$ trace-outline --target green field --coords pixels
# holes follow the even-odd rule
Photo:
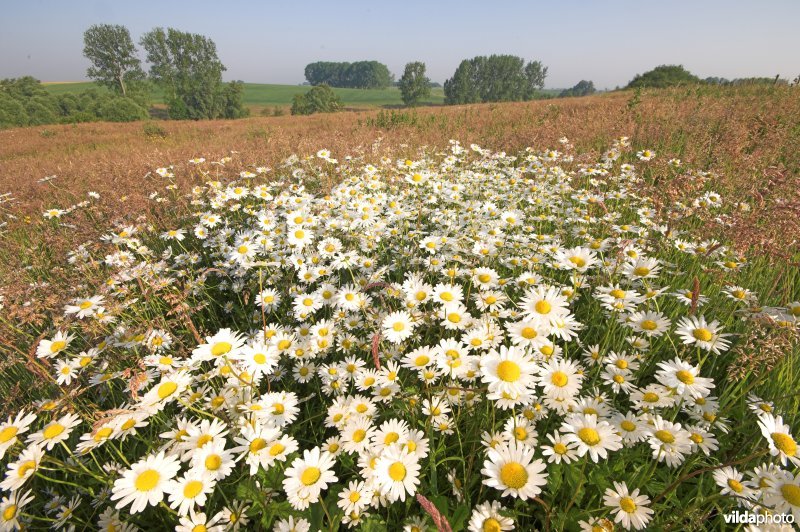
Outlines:
[[[244,102],[248,107],[257,108],[291,105],[293,96],[298,93],[304,93],[310,90],[311,86],[268,84],[244,83]],[[371,107],[398,106],[402,105],[402,99],[398,88],[377,89],[359,89],[333,88],[346,107]],[[66,82],[64,83],[45,83],[45,88],[53,94],[60,94],[77,93],[92,88],[105,89],[92,82]],[[444,100],[443,88],[433,88],[431,97],[421,102],[428,105],[442,104]],[[163,103],[163,93],[157,89],[152,92],[153,103]]]

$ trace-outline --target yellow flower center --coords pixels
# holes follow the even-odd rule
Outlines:
[[[399,332],[404,330],[406,328],[405,327],[404,323],[400,322],[395,322],[392,327],[394,331]]]
[[[361,498],[361,496],[359,492],[355,491],[352,491],[348,497],[348,500],[353,503],[357,503]]]
[[[65,427],[59,423],[56,422],[49,425],[44,429],[43,434],[44,439],[50,440],[60,435],[65,429]]]
[[[680,370],[676,372],[676,376],[679,381],[685,384],[690,385],[694,383],[694,377],[690,371],[684,370]]]
[[[521,464],[517,462],[508,462],[501,467],[500,472],[500,478],[503,484],[513,489],[520,489],[525,486],[528,480],[528,473],[525,467]]]
[[[215,454],[211,454],[207,456],[204,462],[205,467],[207,470],[214,471],[218,470],[222,464],[222,459],[219,455]]]
[[[428,356],[424,355],[419,355],[421,356],[416,357],[414,361],[414,365],[417,366],[424,366],[428,364],[430,360]]]
[[[281,443],[277,442],[270,447],[269,452],[270,456],[274,457],[279,455],[285,450],[285,446]]]
[[[573,256],[569,258],[569,261],[575,265],[576,267],[581,268],[585,266],[586,264],[586,260],[581,257],[577,256]]]
[[[658,401],[660,397],[656,394],[652,392],[647,392],[643,394],[643,400],[646,402],[653,403]]]
[[[597,430],[589,427],[584,427],[579,430],[577,434],[580,440],[586,444],[592,446],[597,445],[600,441],[600,436]]]
[[[693,335],[696,340],[707,342],[712,339],[713,335],[708,329],[704,328],[699,328],[693,330]]]
[[[17,509],[17,505],[11,504],[3,511],[2,516],[4,521],[11,521],[16,515]]]
[[[781,493],[784,499],[791,505],[796,508],[800,507],[800,486],[795,484],[785,483],[781,488]]]
[[[483,526],[483,532],[501,532],[501,527],[499,522],[495,519],[490,517],[484,521]]]
[[[301,475],[300,479],[302,483],[306,486],[310,486],[317,482],[321,475],[321,470],[316,467],[312,466],[305,469]]]
[[[104,440],[110,437],[113,432],[113,429],[109,427],[104,427],[99,429],[94,436],[94,440],[97,442]]]
[[[136,491],[148,492],[156,487],[161,477],[157,471],[153,469],[148,469],[139,474],[134,483]]]
[[[627,513],[634,513],[637,507],[635,503],[632,498],[628,497],[622,497],[619,502],[620,508]]]
[[[255,438],[250,442],[249,447],[249,452],[253,453],[257,453],[266,447],[267,443],[265,439],[261,438]]]
[[[732,479],[728,479],[727,484],[731,489],[737,493],[741,493],[742,492],[744,488],[742,484],[738,481],[734,479],[730,478]]]
[[[222,341],[224,342],[218,342],[213,345],[211,349],[211,354],[216,357],[226,354],[230,352],[232,348],[232,344]]]
[[[636,424],[629,420],[623,420],[620,425],[620,427],[624,430],[628,432],[633,432],[636,428]]]
[[[178,387],[176,383],[171,381],[162,383],[158,388],[157,391],[158,398],[163,400],[171,395],[176,391]]]
[[[53,353],[57,352],[65,348],[66,346],[66,342],[62,340],[57,340],[59,341],[52,342],[50,347],[50,351]]]
[[[657,329],[657,324],[655,321],[651,320],[643,320],[640,325],[643,330],[652,331]]]
[[[17,435],[18,431],[18,427],[12,425],[5,428],[0,431],[0,443],[6,443]]]
[[[675,442],[675,438],[673,434],[666,430],[659,430],[654,433],[655,437],[664,443],[670,444]]]
[[[208,434],[204,434],[199,437],[197,441],[197,448],[201,448],[202,447],[209,442],[212,441],[213,437],[212,436]]]
[[[646,267],[642,266],[641,266],[634,269],[634,274],[637,276],[642,277],[646,276],[650,273],[650,269]]]
[[[183,492],[184,497],[188,499],[192,499],[198,496],[202,492],[203,488],[203,482],[196,480],[192,480],[187,483],[184,487]]]
[[[551,379],[552,384],[558,387],[564,387],[568,382],[568,377],[565,373],[560,371],[557,371],[552,374]]]
[[[537,331],[534,328],[530,327],[526,327],[522,329],[521,334],[525,339],[532,339],[537,337],[538,335]]]
[[[256,353],[253,357],[254,362],[258,364],[265,364],[267,359],[266,360],[266,355],[262,353]]]
[[[391,432],[387,433],[384,439],[384,443],[385,445],[389,445],[398,441],[399,439],[399,434],[395,432]]]
[[[516,363],[509,360],[504,360],[499,363],[497,367],[497,374],[500,379],[506,382],[515,382],[521,377],[521,367]]]
[[[406,476],[406,468],[403,463],[398,461],[391,464],[388,469],[388,474],[391,479],[398,482],[403,480]]]
[[[80,309],[84,310],[90,308],[93,304],[92,302],[87,300],[79,304]]]
[[[536,312],[540,314],[549,314],[552,309],[551,303],[541,300],[536,303],[534,307]]]
[[[20,465],[18,469],[18,476],[21,478],[25,477],[29,471],[36,469],[37,463],[33,460],[29,460]]]
[[[773,432],[771,435],[774,445],[782,452],[788,456],[795,456],[797,453],[797,444],[793,438],[789,435],[784,433]]]

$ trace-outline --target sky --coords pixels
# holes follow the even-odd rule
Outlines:
[[[794,78],[800,75],[800,33],[796,25],[800,17],[800,0],[577,0],[537,1],[407,0],[397,1],[297,0],[285,2],[232,0],[216,2],[208,1],[3,0],[3,12],[0,18],[0,78],[31,75],[43,81],[83,81],[89,62],[82,54],[82,34],[91,24],[120,24],[127,27],[137,43],[141,35],[155,27],[169,27],[209,37],[216,43],[219,57],[227,69],[223,79],[260,83],[298,84],[304,81],[303,69],[309,62],[375,60],[385,63],[399,79],[406,62],[424,61],[431,80],[441,82],[452,76],[460,61],[477,55],[510,54],[541,62],[548,67],[547,88],[571,87],[584,78],[602,89],[625,85],[633,76],[661,64],[680,64],[702,78],[712,76],[731,78],[757,76]]]

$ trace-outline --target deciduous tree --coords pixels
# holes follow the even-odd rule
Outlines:
[[[402,98],[405,105],[415,105],[421,100],[430,96],[430,80],[425,76],[426,70],[425,62],[411,62],[406,65],[402,76],[399,82]]]
[[[87,76],[123,96],[127,96],[130,84],[142,81],[145,77],[136,48],[126,27],[119,25],[101,24],[92,26],[84,32],[84,55],[93,63],[87,70]]]

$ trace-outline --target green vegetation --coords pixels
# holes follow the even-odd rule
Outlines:
[[[92,25],[84,34],[84,56],[93,63],[87,70],[87,76],[95,80],[100,84],[123,96],[128,96],[130,92],[141,92],[145,78],[145,74],[141,67],[141,62],[136,55],[136,48],[126,27],[119,25]]]
[[[308,115],[318,113],[327,113],[340,111],[342,107],[341,101],[331,88],[325,84],[313,87],[309,92],[294,95],[291,111],[291,115]]]
[[[636,75],[629,83],[626,88],[661,88],[684,84],[696,84],[702,82],[699,78],[687,70],[681,65],[661,65],[645,73]]]
[[[310,85],[317,85],[326,84],[332,87],[367,89],[377,89],[389,87],[393,82],[393,76],[386,65],[376,61],[360,61],[355,63],[343,62],[317,62],[309,64],[305,67],[304,74]]]
[[[582,80],[573,87],[569,89],[564,90],[559,93],[559,97],[567,97],[584,96],[592,94],[596,92],[596,90],[592,81]]]
[[[429,97],[431,92],[430,81],[425,75],[426,69],[425,63],[421,62],[412,62],[405,65],[404,73],[400,80],[399,85],[403,100],[406,105],[417,105],[423,99]]]
[[[226,69],[217,56],[215,43],[210,39],[201,35],[182,32],[171,28],[165,29],[157,28],[142,36],[141,43],[147,53],[147,60],[150,65],[150,79],[163,89],[170,118],[179,119],[239,118],[248,115],[241,102],[242,89],[241,84],[224,87],[222,80],[222,72]]]
[[[471,59],[462,61],[452,78],[448,79],[444,84],[445,104],[463,104],[483,102],[514,101],[530,100],[535,97],[537,89],[543,88],[547,70],[538,60],[525,64],[524,58],[508,55],[493,55],[488,57],[478,56]]]
[[[294,94],[307,92],[313,88],[309,86],[249,83],[242,83],[242,102],[246,107],[257,108],[280,106],[291,106]],[[371,108],[385,106],[403,106],[401,91],[396,86],[383,89],[359,89],[331,88],[341,100],[344,107],[352,108]],[[44,83],[44,88],[53,95],[79,93],[90,88],[94,88],[104,92],[108,90],[92,82],[71,82],[67,83]],[[420,104],[441,104],[444,100],[443,89],[433,87],[429,98],[421,99]],[[154,87],[151,96],[152,102],[156,104],[164,104],[164,93],[160,88]]]
[[[119,96],[107,90],[99,90],[92,84],[88,84],[91,88],[71,93],[51,93],[35,78],[29,76],[20,78],[0,80],[0,128],[61,123],[91,122],[99,120],[117,122],[140,120],[148,117],[147,110],[132,99]]]

